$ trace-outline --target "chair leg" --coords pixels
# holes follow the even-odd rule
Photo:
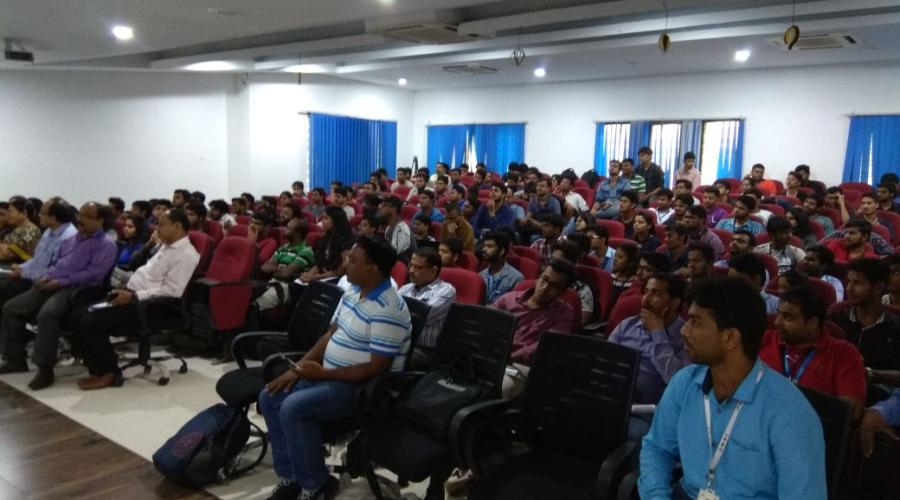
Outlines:
[[[373,466],[370,461],[366,460],[365,469],[365,474],[367,482],[373,494],[377,500],[385,500],[376,474]]]
[[[434,473],[429,478],[429,484],[426,493],[425,500],[445,500],[445,483],[452,473],[452,468],[448,466],[442,468]]]

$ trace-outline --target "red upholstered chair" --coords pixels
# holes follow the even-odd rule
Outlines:
[[[391,276],[397,284],[398,288],[403,286],[408,283],[408,268],[403,262],[398,260],[393,267],[391,271]]]
[[[240,225],[248,226],[251,220],[251,217],[246,215],[238,215],[234,218],[239,226]]]
[[[607,229],[610,238],[625,238],[625,227],[621,222],[617,221],[603,219],[599,219],[594,222],[598,225],[603,226]]]
[[[581,329],[581,304],[580,299],[575,291],[571,288],[568,288],[563,292],[562,299],[572,307],[574,314],[574,318],[572,330],[565,333],[578,333]],[[523,280],[514,287],[513,291],[523,291],[534,287],[536,283],[536,280]]]
[[[582,264],[585,266],[597,268],[602,268],[602,261],[597,257],[593,255],[585,255],[582,259]]]
[[[900,214],[895,213],[890,211],[878,210],[877,215],[878,217],[886,220],[891,226],[894,236],[893,244],[896,245],[900,244]]]
[[[480,305],[484,305],[486,286],[481,276],[477,273],[466,269],[458,268],[442,268],[440,274],[440,278],[454,286],[457,293],[456,302],[467,304]]]
[[[851,217],[856,211],[859,206],[863,192],[855,190],[844,190],[844,200]],[[871,186],[870,189],[871,192]]]
[[[520,271],[526,280],[532,280],[537,279],[540,273],[540,269],[538,263],[528,258],[520,256],[508,255],[506,261],[513,267]]]
[[[836,291],[832,285],[820,279],[811,277],[807,279],[811,285],[825,302],[827,307],[829,307],[837,302]]]
[[[824,228],[820,223],[814,220],[809,220],[809,226],[812,231],[816,241],[820,241],[826,236]]]
[[[608,246],[612,248],[617,248],[621,245],[628,245],[628,244],[637,246],[637,243],[631,239],[614,237],[610,237],[608,240]]]
[[[431,222],[430,227],[429,234],[433,237],[439,242],[441,241],[442,237],[442,224],[438,222]]]
[[[308,224],[308,225],[312,226],[316,225],[316,217],[311,212],[304,210],[301,212],[306,219]]]
[[[847,191],[850,190],[859,192],[861,194],[868,193],[873,191],[872,185],[866,183],[858,182],[843,182],[838,186],[844,191],[845,197]]]
[[[826,334],[831,336],[842,340],[846,340],[846,334],[843,330],[839,325],[835,323],[830,321],[826,321],[823,326],[823,330]]]
[[[251,302],[253,283],[249,281],[257,261],[257,249],[254,243],[245,238],[235,237],[225,237],[215,251],[205,277],[194,281],[190,286],[189,301],[192,307],[196,305],[205,306],[209,316],[209,324],[215,332],[223,333],[237,330],[244,325],[246,313]]]
[[[269,237],[264,239],[257,243],[258,262],[261,264],[268,261],[274,254],[278,247],[278,242],[273,238]]]
[[[353,229],[356,229],[359,225],[363,217],[363,215],[359,213],[358,213],[349,219],[349,223]]]
[[[304,197],[293,197],[293,204],[298,207],[302,210],[308,203],[308,199]]]
[[[582,196],[582,197],[590,207],[593,203],[594,193],[589,187],[579,187],[575,186],[572,190],[574,192]]]
[[[834,228],[840,228],[843,224],[840,213],[837,210],[829,208],[823,207],[819,209],[819,213],[831,219]]]
[[[194,273],[194,277],[200,277],[204,275],[209,267],[216,244],[212,237],[208,234],[197,231],[190,231],[188,235],[191,243],[200,256],[197,266]]]
[[[229,237],[236,237],[247,238],[249,230],[249,226],[245,225],[235,224],[228,230],[227,235]]]
[[[518,245],[512,245],[510,255],[514,255],[526,258],[532,260],[540,266],[541,258],[540,253],[536,250],[528,246]]]
[[[606,320],[610,312],[612,293],[612,279],[610,273],[599,268],[582,265],[577,265],[576,270],[579,280],[584,282],[590,287],[595,299],[595,306],[594,319],[601,321]]]
[[[786,212],[782,206],[776,204],[772,204],[762,203],[759,208],[767,210],[777,216],[784,217]]]
[[[785,192],[785,188],[783,182],[779,180],[773,179],[766,179],[768,180],[775,184],[777,194],[781,194]]]
[[[468,175],[460,177],[460,181],[458,181],[467,187],[467,188],[472,186],[475,182],[474,176]]]
[[[734,178],[723,178],[717,180],[729,184],[730,192],[734,194],[739,194],[741,191],[741,180]]]
[[[485,200],[490,199],[491,194],[491,190],[489,189],[480,189],[478,192],[478,198],[481,200]]]
[[[401,213],[402,218],[407,224],[411,223],[411,222],[415,215],[419,210],[418,204],[407,204],[402,208]]]
[[[305,239],[306,244],[314,248],[319,239],[320,239],[324,236],[324,232],[309,232]]]
[[[722,229],[718,229],[712,228],[714,229],[710,229],[721,241],[725,249],[728,249],[731,240],[733,236],[732,232]]]
[[[776,201],[777,200],[781,200],[786,201],[792,205],[793,206],[802,206],[802,203],[798,198],[786,195],[779,195],[775,196]]]
[[[655,236],[662,242],[666,241],[667,236],[666,231],[668,226],[664,224],[655,224],[654,228]]]
[[[463,268],[473,272],[477,272],[479,265],[479,260],[472,251],[467,250],[463,250],[459,262],[462,267]]]
[[[626,297],[622,297],[617,300],[610,314],[606,332],[607,337],[611,334],[615,327],[625,319],[629,317],[634,316],[640,313],[641,307],[642,295],[631,295]]]
[[[224,237],[224,232],[221,224],[217,221],[207,219],[204,222],[204,232],[210,236],[216,244],[220,243]]]
[[[590,185],[585,181],[581,179],[579,179],[574,182],[573,187],[576,188],[590,188]]]
[[[890,232],[887,227],[880,224],[872,224],[871,229],[873,233],[877,233],[880,236],[886,241],[890,242],[892,241],[891,237]]]
[[[727,203],[717,202],[715,206],[722,209],[730,216],[732,212],[734,207],[731,204]]]

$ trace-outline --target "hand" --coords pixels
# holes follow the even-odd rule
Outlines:
[[[650,309],[641,307],[640,318],[646,329],[651,332],[661,330],[665,328],[665,324],[662,316],[657,314]]]
[[[149,240],[154,246],[159,244],[160,242],[159,233],[158,235],[158,230],[154,230]]]
[[[449,233],[454,233],[456,232],[458,227],[456,223],[454,222],[448,222],[446,227],[447,227],[448,234]]]
[[[320,363],[313,361],[302,361],[291,367],[291,371],[301,379],[310,380],[314,380],[321,379],[325,371],[324,367]]]
[[[301,274],[299,277],[301,281],[308,282],[316,280],[317,276],[317,275],[314,271],[310,270]]]
[[[111,305],[116,306],[121,306],[126,305],[134,301],[135,295],[132,291],[122,289],[114,291],[115,297],[107,300]]]
[[[17,265],[13,265],[11,271],[8,276],[9,276],[9,279],[17,279],[21,278],[21,268]]]
[[[865,411],[860,427],[860,435],[863,455],[867,458],[871,456],[874,446],[874,436],[882,431],[897,440],[896,435],[890,427],[885,421],[879,412],[870,409]]]
[[[689,277],[690,273],[688,269],[685,267],[683,267],[671,273],[682,278],[686,278]]]
[[[266,389],[270,395],[274,395],[279,392],[288,392],[300,379],[294,371],[293,366],[292,368],[267,384]]]
[[[490,199],[486,201],[484,205],[487,207],[487,210],[492,212],[494,209],[494,203],[493,199]]]
[[[35,287],[40,291],[47,293],[52,293],[62,288],[62,286],[57,280],[53,280],[44,278],[40,282],[35,283]]]
[[[845,203],[845,197],[843,193],[838,193],[838,197],[839,203],[842,207]]]

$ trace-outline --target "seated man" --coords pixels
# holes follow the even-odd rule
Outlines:
[[[581,324],[587,324],[592,321],[595,307],[595,300],[592,290],[588,284],[577,278],[571,286],[578,296],[581,304]],[[580,251],[577,243],[570,240],[560,240],[553,244],[551,256],[552,260],[565,260],[575,263],[579,262],[580,258]]]
[[[792,231],[792,227],[787,218],[777,216],[769,217],[767,224],[767,231],[771,239],[769,242],[756,246],[753,251],[758,254],[767,254],[773,256],[776,260],[778,264],[779,274],[786,272],[794,268],[805,256],[804,250],[791,244],[790,239]]]
[[[619,207],[619,213],[618,217],[614,219],[622,223],[625,227],[625,237],[630,239],[633,235],[634,227],[634,221],[639,200],[641,196],[637,191],[630,189],[623,192],[620,198]]]
[[[444,215],[435,207],[435,201],[436,195],[431,189],[426,189],[419,193],[418,201],[420,210],[415,215],[415,217],[422,215],[429,217],[431,221],[435,222],[442,223],[444,219]]]
[[[462,241],[463,249],[474,252],[475,248],[474,232],[472,227],[466,219],[461,216],[459,203],[448,201],[445,205],[445,217],[442,226],[442,231],[441,236],[442,240],[452,237],[458,238]]]
[[[622,298],[634,295],[640,296],[644,294],[647,285],[650,279],[658,273],[668,274],[670,265],[667,255],[656,252],[641,252],[638,266],[636,274],[632,284],[619,298]]]
[[[537,251],[541,258],[540,264],[542,269],[548,265],[551,259],[552,247],[560,237],[566,222],[562,215],[549,214],[544,216],[541,222],[541,238],[537,239],[531,244],[531,248]]]
[[[139,302],[158,297],[180,298],[199,262],[200,256],[192,245],[188,236],[189,221],[184,211],[173,208],[161,217],[157,231],[162,247],[146,264],[138,268],[129,279],[125,288],[113,291],[107,301],[111,307],[88,312],[81,318],[79,334],[83,342],[84,361],[91,377],[80,380],[77,385],[83,390],[101,389],[120,383],[122,375],[117,362],[117,357],[109,340],[110,335],[116,334],[120,328],[134,326],[138,321]]]
[[[500,183],[494,183],[491,188],[491,197],[483,204],[479,207],[477,212],[474,217],[472,224],[476,239],[482,239],[487,231],[496,230],[500,228],[515,229],[515,214],[506,201],[507,195],[506,187]]]
[[[816,245],[806,250],[805,256],[798,266],[800,270],[809,277],[820,279],[830,284],[834,288],[838,302],[843,301],[845,296],[844,286],[841,280],[829,274],[834,264],[834,255],[826,246]]]
[[[259,407],[267,424],[275,471],[280,480],[271,497],[275,499],[302,498],[306,500],[332,499],[339,485],[337,479],[328,474],[319,427],[321,423],[353,415],[355,397],[359,384],[389,371],[402,371],[410,340],[410,317],[404,301],[390,285],[390,272],[397,258],[396,253],[388,242],[379,238],[361,237],[350,251],[347,260],[347,276],[353,287],[344,294],[334,315],[334,322],[328,332],[289,370],[268,384],[259,397]]]
[[[676,270],[673,274],[682,278],[689,282],[706,278],[711,276],[714,262],[714,252],[712,248],[704,243],[695,241],[688,244],[687,259],[687,263],[686,267]]]
[[[268,212],[260,210],[253,213],[249,226],[247,234],[248,238],[256,244],[258,252],[261,258],[265,258],[265,255],[270,255],[277,246],[277,241],[270,235],[273,222],[273,216]]]
[[[863,455],[867,458],[871,456],[874,448],[874,436],[879,433],[883,433],[895,439],[899,439],[892,428],[900,426],[900,389],[895,389],[889,398],[876,404],[865,411],[860,428],[860,435],[862,443],[862,449]]]
[[[521,393],[536,349],[543,333],[550,331],[570,333],[575,319],[575,311],[562,297],[563,292],[576,280],[575,266],[571,262],[560,260],[552,260],[533,288],[522,291],[512,291],[505,294],[492,305],[496,308],[510,313],[518,317],[510,357],[512,365],[504,378],[502,389],[503,399],[512,400]]]
[[[303,272],[313,265],[315,260],[313,249],[306,244],[305,239],[308,233],[308,222],[304,219],[293,219],[288,223],[285,235],[286,243],[277,249],[270,259],[261,265],[261,272],[270,279],[269,285],[264,293],[255,300],[258,310],[263,311],[269,310],[286,303],[290,300],[289,285],[294,280]]]
[[[188,219],[189,225],[189,231],[194,231],[206,233],[206,227],[205,223],[208,215],[208,210],[204,204],[196,202],[191,202],[183,209]]]
[[[823,245],[830,250],[834,255],[835,259],[848,262],[858,258],[867,257],[875,257],[876,253],[868,243],[871,233],[871,225],[863,219],[852,219],[843,226],[842,231],[842,237],[838,239],[826,238]]]
[[[658,191],[655,200],[656,206],[650,209],[650,210],[656,214],[658,224],[665,224],[674,214],[674,210],[673,203],[675,194],[669,188],[663,188]]]
[[[38,390],[50,386],[54,381],[54,367],[57,361],[58,342],[62,322],[71,309],[71,298],[76,288],[103,284],[115,262],[117,251],[116,243],[106,237],[103,227],[110,214],[108,207],[98,203],[90,202],[81,207],[77,220],[78,234],[64,241],[60,247],[58,260],[30,289],[7,301],[3,307],[2,321],[0,325],[0,338],[5,339],[7,363],[0,369],[2,373],[27,371],[26,356],[26,346],[29,336],[25,324],[36,315],[38,330],[36,334],[32,362],[38,366],[38,372],[29,384],[29,389]]]
[[[397,198],[391,197],[382,200],[379,210],[379,215],[382,221],[386,224],[385,237],[392,246],[400,259],[406,262],[411,254],[415,249],[415,244],[410,227],[401,217],[402,203]]]
[[[824,196],[817,194],[807,196],[803,203],[803,207],[809,216],[810,220],[819,223],[822,227],[825,235],[827,235],[834,231],[834,221],[829,217],[820,213],[820,211],[825,205],[825,200]]]
[[[708,186],[703,191],[703,199],[702,206],[707,210],[706,224],[708,228],[715,228],[720,220],[727,218],[729,214],[725,209],[717,205],[719,196],[719,192],[717,188],[713,186]]]
[[[866,365],[868,378],[871,384],[883,384],[891,386],[900,386],[900,316],[884,306],[881,299],[888,280],[888,272],[886,264],[882,261],[874,258],[861,258],[850,263],[847,277],[846,298],[851,306],[832,313],[828,319],[842,328],[849,342],[857,346],[862,355]],[[870,386],[869,402],[876,401],[886,396],[885,392],[877,393],[872,391]]]
[[[687,227],[689,231],[689,242],[698,242],[708,245],[713,251],[714,255],[714,259],[719,259],[725,252],[724,246],[720,238],[706,226],[707,212],[703,206],[692,206],[687,211],[684,218],[684,223]]]
[[[777,330],[766,331],[758,357],[772,369],[782,374],[798,385],[810,388],[847,400],[854,406],[854,419],[861,417],[866,401],[866,372],[859,351],[849,342],[828,335],[822,330],[826,317],[826,304],[817,292],[809,286],[801,285],[787,290],[780,298],[775,326]]]
[[[506,259],[511,243],[510,239],[504,231],[489,231],[484,237],[482,249],[482,260],[489,265],[479,273],[486,284],[485,302],[490,305],[515,287],[524,277],[520,271],[507,263]]]
[[[446,237],[438,244],[438,252],[442,262],[442,267],[449,268],[458,268],[462,267],[461,258],[463,251],[463,243],[459,238],[453,237]]]
[[[229,207],[227,203],[224,200],[218,199],[210,202],[209,204],[208,215],[209,219],[220,223],[224,231],[226,231],[236,224],[236,219],[232,214],[228,213]]]
[[[716,224],[715,228],[735,232],[740,229],[745,229],[756,235],[765,232],[765,227],[759,222],[750,218],[750,214],[756,207],[756,199],[748,195],[741,195],[735,203],[733,212],[731,217],[723,218]]]
[[[764,290],[765,284],[765,267],[761,259],[753,254],[740,254],[729,259],[729,276],[743,277],[756,289],[764,301],[766,306],[766,314],[776,314],[778,310],[779,297],[770,294]]]
[[[665,244],[667,248],[665,254],[670,263],[670,272],[677,272],[682,269],[686,269],[688,257],[688,245],[689,231],[686,225],[680,224],[669,225],[666,229],[666,239]]]
[[[706,279],[691,285],[688,293],[690,305],[687,320],[681,332],[687,356],[696,364],[680,370],[670,381],[655,412],[651,429],[643,441],[638,487],[641,499],[696,498],[708,500],[742,498],[827,499],[825,468],[825,445],[820,419],[801,392],[788,380],[770,369],[757,357],[766,324],[765,305],[756,289],[744,280],[732,277]],[[684,476],[673,486],[673,469],[680,462]]]
[[[415,241],[415,247],[418,248],[428,247],[437,249],[438,245],[438,241],[431,235],[431,226],[432,222],[430,218],[426,215],[419,214],[414,217],[411,224],[411,230],[412,236]]]
[[[739,230],[733,234],[728,247],[728,251],[721,260],[715,262],[715,267],[727,268],[729,258],[743,253],[751,253],[756,246],[756,241],[755,237],[751,232],[744,230]]]
[[[594,225],[590,225],[585,228],[584,233],[590,238],[590,250],[589,254],[599,259],[601,263],[600,269],[612,273],[612,266],[616,250],[608,245],[609,234],[606,226]]]
[[[413,368],[422,369],[426,368],[431,355],[436,345],[437,340],[450,307],[456,298],[456,291],[452,284],[442,281],[439,276],[442,266],[441,259],[435,248],[425,247],[416,249],[412,257],[409,268],[410,282],[399,289],[399,294],[403,297],[409,297],[421,301],[430,306],[430,310],[412,355]]]
[[[668,383],[678,370],[691,363],[683,347],[680,331],[685,321],[679,316],[686,283],[678,277],[659,271],[648,280],[642,300],[640,314],[625,319],[611,332],[608,341],[642,351],[634,402],[642,404],[654,404],[658,403]]]

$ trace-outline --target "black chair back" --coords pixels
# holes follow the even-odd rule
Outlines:
[[[515,316],[506,312],[483,306],[454,303],[449,310],[430,361],[430,369],[452,366],[462,358],[467,356],[471,359],[476,378],[483,383],[490,397],[499,397],[505,369],[508,362],[517,320]]]
[[[331,324],[332,317],[338,305],[343,294],[343,289],[333,284],[321,281],[313,281],[308,284],[296,306],[290,319],[287,332],[291,351],[307,351],[311,349]]]
[[[820,418],[825,441],[825,452],[826,476],[829,498],[834,498],[841,475],[844,469],[844,461],[849,443],[853,413],[853,408],[850,403],[839,398],[809,388],[799,387]]]
[[[542,336],[526,386],[522,402],[522,428],[526,441],[532,449],[542,449],[575,457],[599,465],[608,454],[627,440],[627,431],[633,395],[639,368],[640,354],[637,350],[589,337],[547,332]]]
[[[409,348],[407,354],[405,366],[406,371],[410,369],[410,363],[412,352],[415,348],[430,311],[430,306],[419,300],[409,297],[403,297],[408,308],[411,320],[411,335]]]

